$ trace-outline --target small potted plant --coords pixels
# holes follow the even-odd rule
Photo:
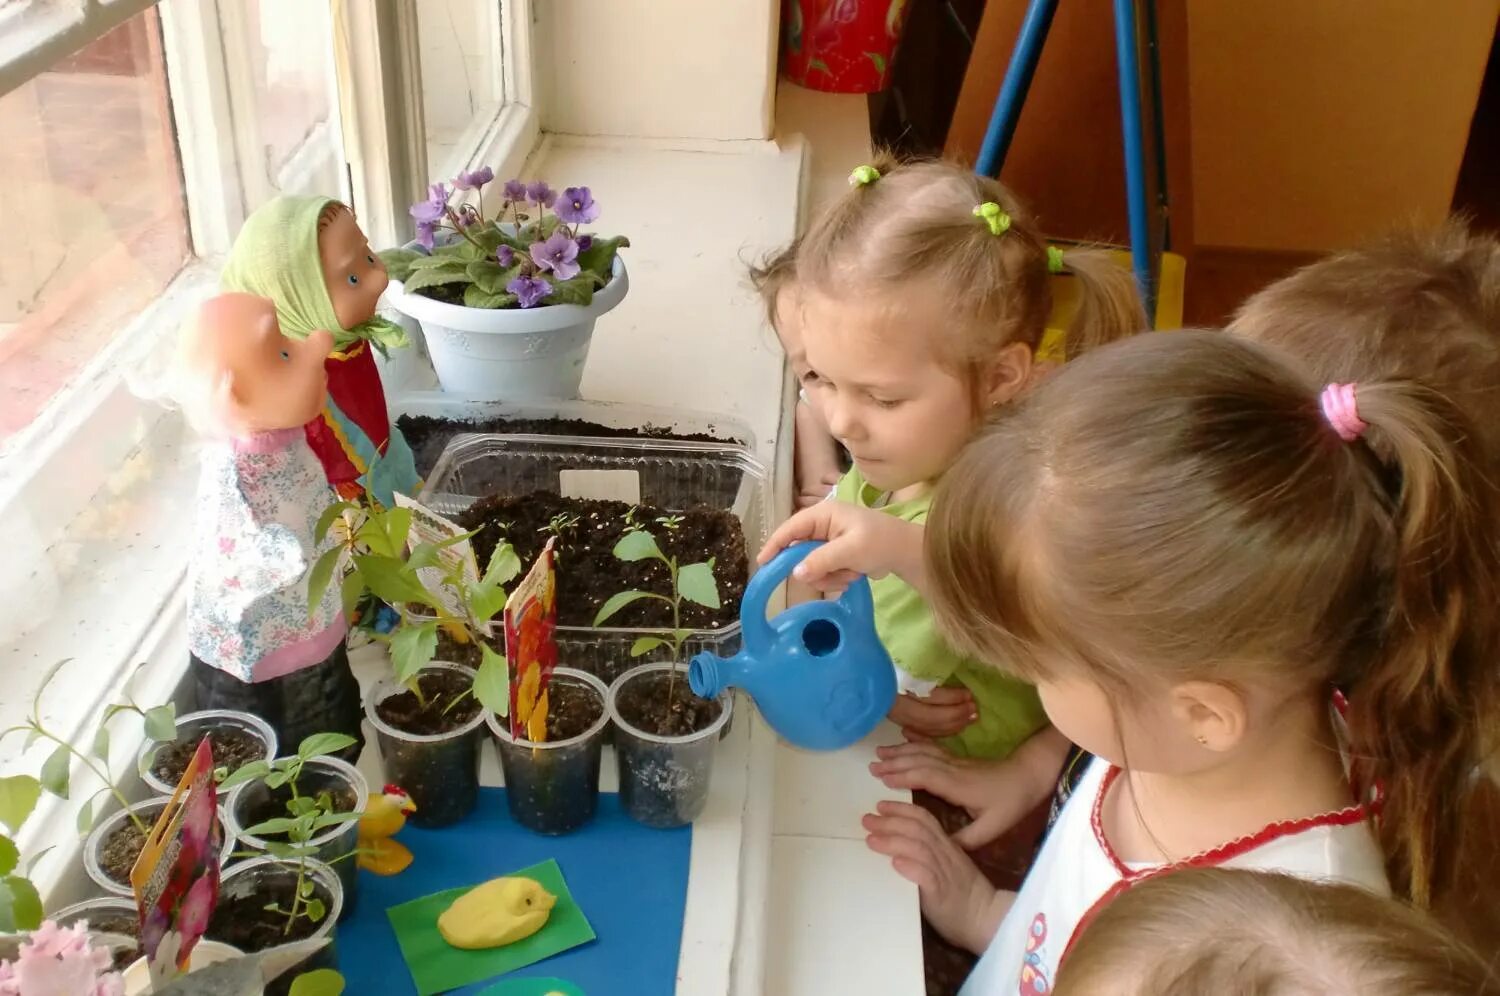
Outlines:
[[[276,844],[280,856],[261,856],[237,864],[225,872],[220,884],[219,896],[205,936],[251,954],[296,941],[327,938],[330,942],[265,987],[266,996],[287,996],[297,990],[296,978],[336,968],[335,927],[343,912],[344,896],[340,877],[331,867],[311,856],[316,849],[312,844]]]
[[[20,996],[67,994],[71,996],[119,996],[125,992],[123,976],[115,970],[112,951],[82,924],[62,926],[48,919],[22,937],[8,939],[0,955],[0,993],[14,993]]]
[[[385,298],[399,311],[421,323],[434,368],[445,391],[484,400],[576,397],[596,318],[618,305],[629,287],[619,249],[630,244],[624,237],[605,237],[583,231],[601,212],[588,186],[555,191],[544,181],[507,180],[495,215],[486,217],[483,188],[495,178],[488,166],[430,187],[428,199],[411,206],[419,238],[405,247],[380,253],[391,276]],[[453,203],[456,192],[473,192],[476,203]]]
[[[176,787],[204,736],[209,736],[214,760],[216,778],[222,782],[224,777],[249,762],[274,758],[278,747],[276,734],[269,724],[254,714],[233,710],[204,710],[186,714],[175,721],[173,738],[169,740],[156,739],[148,725],[148,740],[143,744],[138,761],[138,770],[143,781],[157,794],[170,795]]]
[[[507,596],[504,586],[519,571],[519,562],[509,544],[497,545],[482,575],[470,574],[464,557],[447,554],[471,534],[407,546],[413,517],[409,508],[358,511],[363,521],[351,531],[362,539],[363,552],[349,552],[343,585],[346,599],[359,599],[366,591],[396,607],[400,618],[392,632],[377,637],[389,644],[393,671],[391,678],[377,683],[366,696],[366,715],[374,728],[387,780],[403,789],[416,809],[407,816],[412,825],[429,828],[451,825],[470,813],[478,800],[478,733],[485,708],[504,708],[507,701],[505,659],[491,647],[490,622],[504,607]],[[440,631],[456,642],[481,649],[478,670],[435,659]],[[314,576],[310,584],[315,592],[340,572],[337,566]]]
[[[636,658],[664,649],[669,653],[665,661],[641,664],[620,675],[609,688],[609,712],[616,729],[615,746],[621,802],[629,816],[646,825],[663,828],[683,825],[694,821],[707,803],[717,736],[731,715],[731,700],[727,693],[712,701],[694,696],[686,679],[687,665],[681,658],[682,643],[692,632],[679,627],[684,600],[715,609],[720,603],[711,561],[682,565],[662,552],[653,534],[638,527],[626,532],[614,547],[614,556],[628,563],[653,558],[666,566],[670,582],[670,594],[634,590],[617,593],[600,608],[594,623],[600,626],[620,609],[640,599],[657,599],[670,605],[674,626],[660,634],[638,637],[629,653]],[[672,529],[671,521],[662,521],[663,528]]]
[[[355,861],[359,819],[368,800],[368,788],[364,778],[352,765],[332,755],[356,742],[346,734],[322,733],[305,737],[295,754],[269,761],[251,761],[224,779],[219,788],[231,792],[226,806],[230,831],[251,854],[264,853],[281,856],[304,852],[336,870],[341,881],[341,905],[347,910],[354,906],[357,882]]]

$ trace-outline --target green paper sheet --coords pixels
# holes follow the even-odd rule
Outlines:
[[[596,933],[572,897],[555,859],[507,874],[533,879],[558,898],[546,925],[535,934],[506,946],[481,950],[465,950],[452,947],[442,937],[437,926],[438,917],[458,898],[479,884],[442,891],[389,908],[386,913],[420,996],[430,996],[519,969],[594,939]]]
[[[585,996],[583,990],[571,982],[551,977],[529,977],[516,979],[504,980],[484,990],[479,996],[555,996]]]

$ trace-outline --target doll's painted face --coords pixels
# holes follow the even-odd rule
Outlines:
[[[332,333],[317,329],[300,342],[282,334],[272,301],[244,293],[228,293],[210,299],[201,308],[187,358],[190,373],[211,387],[207,403],[213,405],[213,421],[236,436],[300,427],[318,416],[326,399],[327,376],[324,363],[332,348]]]
[[[331,205],[319,226],[318,243],[323,276],[338,322],[343,329],[351,329],[374,316],[379,298],[388,285],[388,275],[385,265],[371,249],[366,236],[359,227],[351,211],[343,205]]]

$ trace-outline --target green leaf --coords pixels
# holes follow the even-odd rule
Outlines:
[[[314,895],[315,887],[314,883],[309,879],[303,879],[300,883],[297,890],[300,896],[306,898]]]
[[[268,775],[271,770],[269,762],[263,759],[247,763],[229,775],[219,783],[218,789],[221,793],[239,785]]]
[[[482,583],[471,588],[467,599],[470,610],[477,621],[485,623],[489,622],[504,609],[509,597],[503,586]]]
[[[321,968],[300,975],[293,979],[289,991],[289,996],[341,996],[345,987],[345,979],[337,970],[326,968]]]
[[[606,283],[611,279],[613,260],[619,249],[630,246],[628,238],[621,236],[606,238],[595,237],[589,249],[579,254],[577,261],[583,270],[596,274]]]
[[[545,298],[543,303],[550,305],[572,304],[586,306],[591,304],[595,290],[599,287],[599,278],[590,271],[582,271],[578,276],[562,281],[554,281],[551,293]]]
[[[338,812],[334,813],[321,813],[312,820],[311,829],[315,832],[330,826],[348,823],[358,819],[360,814],[352,812]]]
[[[415,603],[437,608],[441,607],[436,599],[407,568],[404,562],[391,558],[366,555],[354,557],[354,564],[368,589],[377,597],[390,604],[396,605]]]
[[[0,834],[0,876],[9,875],[18,865],[20,856],[19,850],[14,842],[8,837]]]
[[[168,703],[145,711],[144,724],[146,735],[155,741],[170,742],[176,740],[175,709],[175,704]]]
[[[481,644],[482,659],[474,679],[472,689],[474,697],[485,708],[502,717],[508,716],[509,695],[508,667],[504,657],[497,653],[487,645]]]
[[[710,563],[703,562],[686,565],[680,568],[677,575],[677,589],[682,598],[713,609],[720,608],[721,603]]]
[[[297,756],[303,759],[326,756],[351,746],[357,742],[353,736],[339,733],[318,733],[306,737],[298,747]]]
[[[466,272],[475,287],[490,295],[506,294],[506,285],[518,275],[520,268],[519,264],[507,268],[492,259],[482,259],[469,263]]]
[[[501,540],[494,549],[482,580],[487,584],[503,585],[518,575],[521,569],[521,562],[510,542]]]
[[[45,673],[34,695],[32,705],[32,718],[40,717],[40,701],[45,690],[61,668],[72,660],[70,658],[66,658],[52,664]]]
[[[321,922],[324,918],[326,914],[326,910],[324,902],[319,898],[314,897],[306,902],[305,907],[307,917],[311,922],[316,923]]]
[[[41,925],[43,914],[41,899],[35,887],[28,879],[17,876],[9,876],[0,883],[0,932],[13,932],[19,930],[33,930]]]
[[[612,552],[615,557],[625,562],[634,562],[650,558],[666,561],[651,533],[644,530],[636,529],[625,533],[617,543]]]
[[[350,502],[342,501],[331,505],[321,513],[315,528],[315,539],[319,544],[325,540],[334,522],[339,520],[348,511],[356,510],[358,506]]]
[[[41,792],[41,786],[37,779],[29,775],[16,775],[0,778],[0,821],[13,833],[18,832],[35,807]]]
[[[318,803],[315,799],[304,796],[287,800],[286,806],[289,812],[294,816],[299,816],[305,813],[313,811],[317,809]]]
[[[291,773],[285,770],[274,770],[266,775],[264,782],[267,787],[272,789],[276,789],[281,787],[291,780]]]
[[[886,71],[887,64],[884,56],[879,53],[867,51],[863,54],[870,59],[877,72],[883,77]]]
[[[75,819],[75,825],[79,836],[86,836],[92,828],[94,820],[94,811],[93,802],[91,798],[82,802]]]
[[[36,867],[45,856],[54,849],[55,845],[50,845],[36,853],[29,858],[26,864],[26,877],[30,877]]]
[[[413,260],[411,264],[411,269],[414,274],[431,270],[457,270],[461,272],[466,269],[468,261],[459,256],[456,247],[446,246],[434,249],[432,253]]]
[[[386,511],[379,517],[390,544],[389,548],[391,556],[399,558],[405,556],[412,520],[412,511],[408,508],[397,507]]]
[[[107,763],[109,758],[109,735],[108,728],[101,724],[95,734],[91,750],[92,756]]]
[[[392,662],[396,679],[403,683],[413,679],[419,671],[430,663],[436,654],[438,637],[437,632],[438,625],[436,621],[430,621],[417,625],[407,624],[402,626],[393,634],[390,645]]]
[[[342,610],[346,620],[353,620],[360,602],[367,590],[363,577],[356,571],[352,571],[344,577],[341,589],[341,596]]]
[[[70,753],[67,746],[59,745],[43,764],[40,775],[40,781],[43,788],[50,793],[62,799],[68,799],[70,770]]]
[[[473,283],[464,290],[464,303],[466,307],[494,310],[510,307],[518,301],[517,296],[506,291],[494,292],[486,291]]]
[[[647,636],[638,638],[632,645],[630,651],[630,657],[639,657],[662,646],[669,645],[669,641],[659,637]]]
[[[624,591],[610,597],[599,610],[593,622],[594,627],[600,626],[626,606],[642,598],[659,597],[647,592],[637,591]]]
[[[243,833],[253,836],[260,837],[272,834],[283,834],[291,832],[298,826],[298,819],[291,817],[275,817],[244,829]]]
[[[393,248],[381,252],[377,254],[385,265],[391,279],[404,281],[410,272],[413,261],[425,257],[417,251],[403,248]]]
[[[452,283],[469,283],[466,270],[466,262],[458,260],[448,267],[431,267],[414,271],[403,285],[405,292],[412,293],[421,289]]]
[[[308,576],[308,610],[310,617],[322,601],[341,558],[346,551],[341,547],[335,546],[322,554],[314,564]]]

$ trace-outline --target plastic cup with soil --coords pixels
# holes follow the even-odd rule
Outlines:
[[[548,694],[547,741],[538,743],[509,735],[508,721],[487,712],[486,717],[496,742],[511,816],[520,824],[542,835],[560,835],[576,830],[593,818],[597,805],[603,734],[608,721],[605,685],[596,676],[561,666],[553,671]]]
[[[333,812],[354,814],[348,821],[325,828],[308,842],[315,850],[316,859],[332,868],[340,880],[341,908],[347,913],[353,909],[357,895],[357,861],[353,854],[357,846],[359,817],[365,810],[369,793],[365,778],[351,765],[332,756],[310,758],[305,764],[297,784],[297,795],[312,798],[328,791]],[[288,816],[287,803],[292,797],[290,784],[272,789],[259,779],[242,784],[233,790],[226,807],[228,821],[243,850],[267,852],[269,842],[290,843],[285,834],[249,835],[244,830],[269,820]]]
[[[336,969],[335,926],[344,909],[344,896],[339,875],[326,864],[311,858],[305,859],[304,878],[313,884],[313,896],[323,904],[325,915],[316,922],[302,914],[291,919],[289,929],[287,913],[266,908],[273,904],[282,911],[290,909],[297,890],[299,861],[257,857],[234,866],[221,880],[219,895],[205,937],[234,946],[248,955],[290,942],[328,937],[329,943],[266,987],[267,996],[285,996],[296,976],[321,968]]]
[[[122,971],[140,956],[138,911],[133,900],[118,896],[94,897],[72,904],[49,914],[47,918],[64,928],[85,921],[94,944],[102,944],[111,950],[113,971]]]
[[[134,804],[127,809],[119,809],[97,823],[85,839],[83,851],[84,868],[89,878],[102,889],[113,895],[133,897],[133,891],[129,881],[130,872],[144,847],[146,836],[169,802],[169,798],[157,797]],[[237,840],[222,805],[217,813],[223,838],[220,866],[227,863]],[[129,817],[135,815],[144,827],[144,831]]]
[[[715,751],[721,728],[729,721],[733,701],[727,692],[712,700],[694,696],[688,684],[688,664],[663,662],[639,665],[618,677],[609,689],[609,714],[615,729],[615,748],[621,805],[634,820],[650,827],[667,828],[689,824],[701,814],[708,800]]]
[[[275,758],[278,745],[274,730],[261,718],[249,713],[232,710],[205,710],[186,714],[176,721],[177,738],[169,743],[149,740],[142,748],[138,766],[143,780],[156,793],[169,795],[174,792],[203,737],[209,735],[215,768],[227,768],[231,773],[247,762]]]
[[[401,788],[417,807],[406,819],[416,827],[437,828],[452,825],[471,813],[477,803],[479,786],[479,753],[484,712],[478,701],[468,693],[474,679],[474,671],[448,662],[433,662],[416,675],[421,697],[393,678],[379,682],[371,689],[365,704],[366,715],[375,730],[386,779]]]

